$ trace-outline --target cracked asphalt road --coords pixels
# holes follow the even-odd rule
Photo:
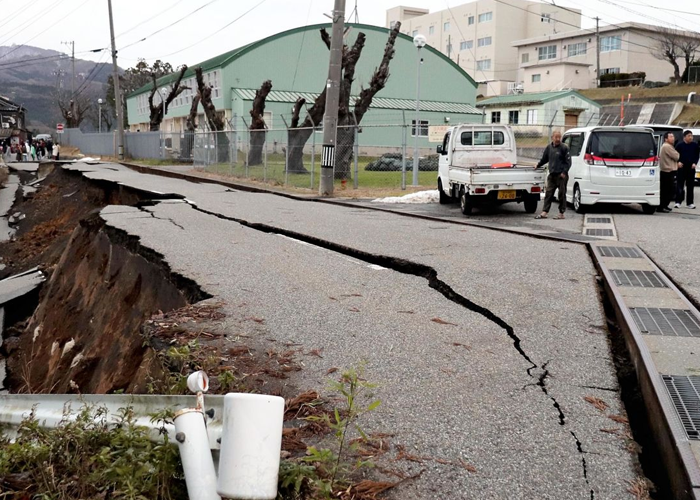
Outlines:
[[[369,416],[365,425],[370,431],[394,433],[392,442],[405,445],[412,454],[451,461],[462,459],[477,468],[475,473],[426,459],[421,463],[395,462],[392,466],[424,474],[392,491],[392,498],[592,498],[630,498],[627,482],[635,478],[635,463],[623,439],[600,430],[619,426],[607,416],[623,413],[592,266],[584,248],[573,244],[539,240],[487,230],[404,218],[396,215],[292,200],[271,195],[236,192],[212,184],[195,184],[116,169],[86,175],[160,193],[178,193],[194,203],[166,202],[139,208],[108,207],[101,212],[107,223],[139,237],[142,244],[161,253],[175,271],[197,281],[209,293],[224,300],[229,314],[245,314],[265,319],[264,329],[255,328],[256,342],[296,342],[308,349],[323,349],[323,358],[305,357],[305,368],[291,381],[301,389],[326,387],[326,370],[367,360],[368,378],[380,384],[381,410]],[[600,397],[610,406],[604,413],[584,401],[584,396]]]

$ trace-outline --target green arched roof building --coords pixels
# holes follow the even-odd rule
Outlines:
[[[325,27],[330,33],[330,24],[319,24],[292,29],[263,39],[191,66],[185,74],[184,83],[193,90],[196,86],[194,79],[194,67],[203,67],[205,80],[213,85],[213,103],[236,128],[245,128],[244,121],[249,123],[251,104],[256,91],[264,80],[271,79],[273,88],[266,102],[266,121],[269,129],[284,128],[284,117],[288,122],[291,115],[291,106],[300,95],[311,101],[324,88],[328,70],[329,52],[318,31]],[[466,72],[443,54],[427,45],[421,52],[423,59],[421,70],[421,121],[426,120],[431,125],[464,122],[481,122],[481,112],[475,108],[476,83]],[[416,91],[417,51],[411,37],[399,33],[395,46],[395,54],[390,66],[390,76],[385,88],[376,95],[372,107],[363,120],[362,124],[400,124],[414,119]],[[346,44],[351,45],[360,31],[366,35],[365,46],[357,66],[353,94],[358,94],[362,85],[367,85],[374,70],[380,63],[389,32],[388,28],[359,24],[346,24]],[[152,85],[146,85],[127,96],[128,117],[131,131],[148,130],[149,115],[147,99]],[[160,129],[167,132],[179,132],[183,130],[195,90],[184,91],[172,104]],[[168,75],[158,80],[159,87],[168,87],[177,75]],[[382,138],[379,132],[375,144],[389,144],[390,137]]]

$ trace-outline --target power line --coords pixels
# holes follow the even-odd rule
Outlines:
[[[142,42],[155,35],[177,24],[199,11],[214,3],[219,0],[210,0],[205,4],[197,8],[191,12],[166,26],[157,30],[154,32],[136,41],[121,48],[120,50],[124,50],[137,44]]]
[[[206,40],[214,36],[230,26],[254,10],[258,7],[266,2],[268,0],[261,0],[261,1],[230,22],[206,37],[201,39],[194,43],[190,45],[178,50],[162,56],[158,59],[163,59],[179,53],[201,43]]]
[[[31,23],[36,21],[34,17],[30,17],[27,21],[23,23],[3,35],[9,35],[0,42],[0,46],[4,44],[8,41],[14,36],[15,36],[16,32],[21,31],[25,27]],[[44,14],[51,11],[55,7],[59,4],[65,0],[58,0],[49,6]]]
[[[162,15],[162,10],[159,10],[157,13],[150,17],[133,26],[127,30],[122,32],[118,34],[115,38],[118,38],[123,35],[128,33],[161,15]],[[185,0],[178,0],[176,3],[169,7],[170,10],[174,9],[174,8]]]
[[[0,59],[6,57],[10,54],[22,47],[26,46],[26,44],[30,42],[39,36],[45,33],[52,28],[60,24],[61,21],[86,4],[90,0],[85,0],[84,2],[74,9],[69,12],[65,15],[56,21],[52,23],[50,27],[40,32],[26,41],[20,45],[16,47],[0,57]]]

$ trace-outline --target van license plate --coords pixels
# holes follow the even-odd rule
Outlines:
[[[618,177],[632,177],[632,170],[628,169],[616,168],[615,171],[615,176]]]
[[[516,191],[514,190],[507,190],[505,191],[499,191],[497,197],[497,199],[501,200],[505,199],[506,200],[511,200],[516,199]]]

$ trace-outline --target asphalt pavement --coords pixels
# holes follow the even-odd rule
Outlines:
[[[263,317],[264,325],[252,321],[248,332],[260,345],[273,341],[298,343],[306,350],[320,349],[323,357],[305,356],[303,369],[289,381],[300,389],[325,390],[328,369],[367,362],[367,378],[379,384],[377,392],[383,404],[362,423],[368,431],[394,434],[391,440],[423,458],[422,462],[393,461],[392,466],[423,474],[391,491],[391,498],[592,498],[632,498],[627,483],[636,477],[635,460],[623,438],[601,430],[621,427],[608,417],[623,414],[593,267],[583,246],[565,242],[547,241],[475,227],[407,218],[400,215],[231,190],[226,187],[139,174],[119,166],[75,165],[89,176],[156,193],[171,193],[187,199],[142,208],[108,207],[101,212],[108,224],[138,236],[144,245],[162,254],[174,271],[195,280],[205,291],[224,301],[229,318]],[[572,217],[566,221],[544,221],[573,233],[583,224]],[[584,400],[587,396],[601,398],[609,407],[603,412]],[[476,473],[454,465],[461,460],[475,467]]]

